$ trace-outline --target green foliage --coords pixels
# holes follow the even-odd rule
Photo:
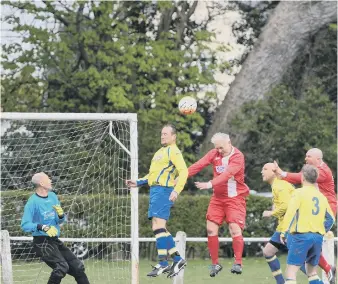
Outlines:
[[[65,212],[69,212],[69,220],[68,224],[64,225],[62,231],[63,236],[72,237],[81,237],[81,228],[91,232],[91,236],[106,238],[107,237],[126,237],[130,236],[130,219],[125,215],[130,207],[130,198],[128,197],[98,194],[75,196],[71,194],[67,195],[58,195],[62,206]],[[205,217],[209,202],[211,196],[199,196],[181,195],[171,211],[171,215],[168,225],[168,229],[173,235],[178,231],[182,231],[186,232],[188,237],[207,237]],[[244,236],[250,237],[267,237],[274,232],[275,222],[271,219],[264,219],[261,217],[263,211],[271,208],[271,200],[267,198],[254,196],[249,196],[247,200],[247,213],[246,228],[244,232]],[[8,191],[2,193],[2,213],[2,228],[10,231],[10,235],[21,235],[20,228],[20,220],[23,213],[23,207],[32,192],[22,191]],[[142,237],[153,237],[153,233],[151,227],[151,222],[147,216],[149,199],[147,195],[139,195],[139,235]],[[225,238],[230,236],[226,229],[219,234]],[[77,221],[82,218],[87,225],[80,225]],[[112,228],[122,228],[117,230],[112,230]]]
[[[1,83],[1,104],[4,111],[10,110],[14,112],[20,112],[35,111],[41,109],[41,104],[43,97],[43,91],[45,87],[44,82],[34,77],[33,74],[35,70],[32,66],[28,66],[23,67],[19,76],[13,78],[7,77],[2,78]],[[4,65],[4,69],[11,70],[17,68],[17,66],[15,63],[7,61]]]
[[[334,174],[336,173],[336,159],[337,155],[336,140],[336,127],[337,121],[335,104],[331,102],[328,96],[324,93],[322,89],[310,89],[303,92],[299,98],[289,89],[285,86],[275,87],[272,92],[266,95],[264,100],[253,102],[249,102],[243,106],[242,111],[233,122],[233,131],[246,135],[245,141],[241,150],[244,152],[246,159],[246,165],[247,181],[250,187],[258,191],[267,186],[262,181],[260,172],[263,165],[268,162],[275,160],[279,161],[280,167],[285,170],[294,172],[300,170],[304,161],[305,154],[308,149],[313,147],[317,147],[323,150],[325,160],[331,168]]]
[[[55,2],[44,1],[38,4],[26,2],[3,1],[9,8],[18,9],[41,21],[55,21],[58,25],[52,32],[44,26],[34,26],[34,22],[30,24],[22,24],[19,18],[13,14],[6,17],[6,21],[14,26],[13,31],[25,34],[23,41],[31,46],[30,51],[17,44],[3,44],[3,57],[4,77],[12,87],[5,86],[2,104],[4,111],[30,111],[34,110],[56,112],[137,112],[139,121],[140,167],[140,175],[144,174],[149,166],[149,155],[155,152],[160,145],[158,136],[161,125],[168,121],[175,122],[182,133],[179,137],[179,144],[189,162],[194,160],[194,151],[204,136],[196,136],[196,132],[205,132],[210,118],[207,112],[202,111],[210,107],[211,103],[210,99],[215,97],[215,93],[208,92],[199,106],[199,112],[188,118],[179,114],[177,107],[179,99],[185,95],[195,96],[199,92],[203,92],[206,86],[216,83],[212,75],[219,65],[214,54],[207,45],[213,35],[206,30],[206,23],[197,23],[191,17],[198,3],[178,2],[161,2],[141,1],[137,2],[81,1],[61,6]],[[29,101],[27,92],[21,95],[20,79],[12,81],[16,74],[22,74],[21,66],[30,66],[40,71],[30,76],[29,84],[33,94],[39,93],[38,100]],[[20,100],[25,96],[25,108],[18,108],[15,103]],[[159,24],[155,26],[151,19],[159,15]],[[14,60],[8,56],[14,52],[19,55]],[[36,87],[39,81],[43,87]]]
[[[59,121],[55,122],[37,121],[15,121],[10,124],[5,123],[1,142],[4,149],[1,158],[1,181],[2,191],[18,189],[28,189],[32,187],[31,178],[37,172],[44,172],[50,175],[54,187],[61,193],[67,193],[76,191],[80,193],[98,193],[104,190],[109,191],[113,188],[116,195],[125,193],[124,179],[129,178],[128,171],[119,171],[120,167],[127,170],[130,166],[130,160],[126,159],[124,151],[120,147],[108,134],[109,122],[105,121]],[[125,138],[126,134],[115,130],[128,128],[128,122],[112,122],[112,130],[116,137],[122,141],[130,141]],[[101,188],[104,181],[105,186]]]
[[[301,97],[304,90],[313,88],[318,89],[322,89],[325,93],[329,95],[330,100],[337,103],[337,31],[333,29],[336,24],[330,24],[329,26],[325,26],[312,37],[308,41],[293,64],[289,68],[283,79],[283,83],[289,87],[295,95],[297,97]]]

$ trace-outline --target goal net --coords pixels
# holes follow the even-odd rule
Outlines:
[[[131,190],[132,195],[125,185],[125,179],[137,178],[137,123],[135,114],[43,114],[1,113],[1,229],[9,231],[13,283],[47,283],[51,270],[34,253],[31,236],[22,232],[20,227],[23,210],[28,198],[35,192],[31,180],[34,173],[45,172],[51,179],[55,191],[67,216],[67,221],[61,228],[61,237],[65,243],[78,257],[84,261],[86,272],[91,283],[130,283],[137,278],[138,247],[137,190]],[[74,279],[68,275],[62,283],[74,283]]]

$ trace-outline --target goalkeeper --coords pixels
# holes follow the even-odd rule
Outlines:
[[[186,261],[182,259],[175,246],[175,242],[171,234],[167,231],[166,226],[167,221],[170,215],[170,210],[179,194],[183,189],[187,179],[188,174],[188,170],[182,155],[176,144],[176,130],[175,126],[171,124],[167,124],[162,128],[161,135],[161,140],[162,148],[157,151],[154,156],[151,163],[148,175],[141,179],[137,180],[126,180],[127,187],[138,187],[147,184],[150,186],[150,193],[148,214],[148,218],[152,220],[152,229],[156,239],[156,245],[158,252],[159,262],[147,276],[151,277],[155,277],[163,273],[168,273],[169,278],[174,276],[186,266]],[[170,268],[167,258],[169,254],[173,259],[173,263]],[[175,183],[175,178],[178,174],[178,179]]]
[[[47,265],[53,269],[47,284],[59,284],[67,274],[73,276],[78,284],[89,284],[89,281],[85,273],[85,269],[83,264],[58,238],[60,234],[60,224],[65,221],[65,215],[60,205],[60,203],[55,193],[50,191],[52,187],[50,178],[45,173],[41,172],[35,174],[32,178],[32,182],[36,187],[36,192],[28,200],[24,208],[24,213],[22,218],[21,227],[24,232],[32,233],[34,249],[36,253]]]

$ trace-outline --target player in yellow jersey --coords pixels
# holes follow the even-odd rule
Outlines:
[[[166,124],[161,131],[161,141],[162,147],[155,154],[151,162],[149,173],[143,178],[136,181],[131,180],[127,180],[126,183],[129,187],[138,187],[147,184],[150,186],[150,194],[149,201],[148,218],[152,220],[152,227],[156,240],[156,244],[158,252],[159,262],[147,276],[155,277],[163,273],[168,273],[169,278],[174,276],[186,266],[186,262],[179,254],[175,246],[175,242],[172,236],[166,229],[166,223],[170,215],[170,210],[179,194],[183,189],[188,177],[188,170],[181,152],[176,145],[176,130],[175,126],[171,124]],[[173,264],[169,266],[167,257],[169,254],[173,259]],[[177,176],[177,181],[174,180]]]
[[[317,274],[317,268],[322,249],[323,235],[330,230],[334,222],[334,216],[328,202],[326,197],[318,190],[315,184],[318,177],[318,171],[316,167],[309,165],[305,165],[302,170],[302,188],[295,190],[289,203],[287,211],[284,217],[282,231],[280,239],[282,243],[285,243],[285,238],[288,233],[291,234],[291,238],[288,238],[288,243],[287,245],[289,250],[287,259],[286,280],[286,284],[296,284],[296,275],[301,265],[305,262],[309,283],[314,284],[323,284]]]
[[[287,209],[291,196],[295,189],[291,184],[285,181],[278,179],[275,173],[275,165],[272,163],[268,163],[263,166],[261,173],[263,180],[271,185],[273,196],[273,210],[269,211],[267,210],[263,212],[263,217],[270,217],[272,216],[278,218],[278,225],[275,232],[272,236],[270,240],[263,249],[263,253],[266,260],[276,281],[277,284],[281,284],[285,283],[280,266],[280,263],[276,255],[279,250],[287,251],[287,247],[281,243],[280,239],[281,229],[283,225],[283,219]]]

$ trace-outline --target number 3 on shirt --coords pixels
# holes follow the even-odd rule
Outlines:
[[[319,208],[319,199],[317,197],[313,197],[312,200],[314,203],[314,205],[315,209],[312,209],[312,213],[313,215],[317,215],[318,214],[320,209]]]

